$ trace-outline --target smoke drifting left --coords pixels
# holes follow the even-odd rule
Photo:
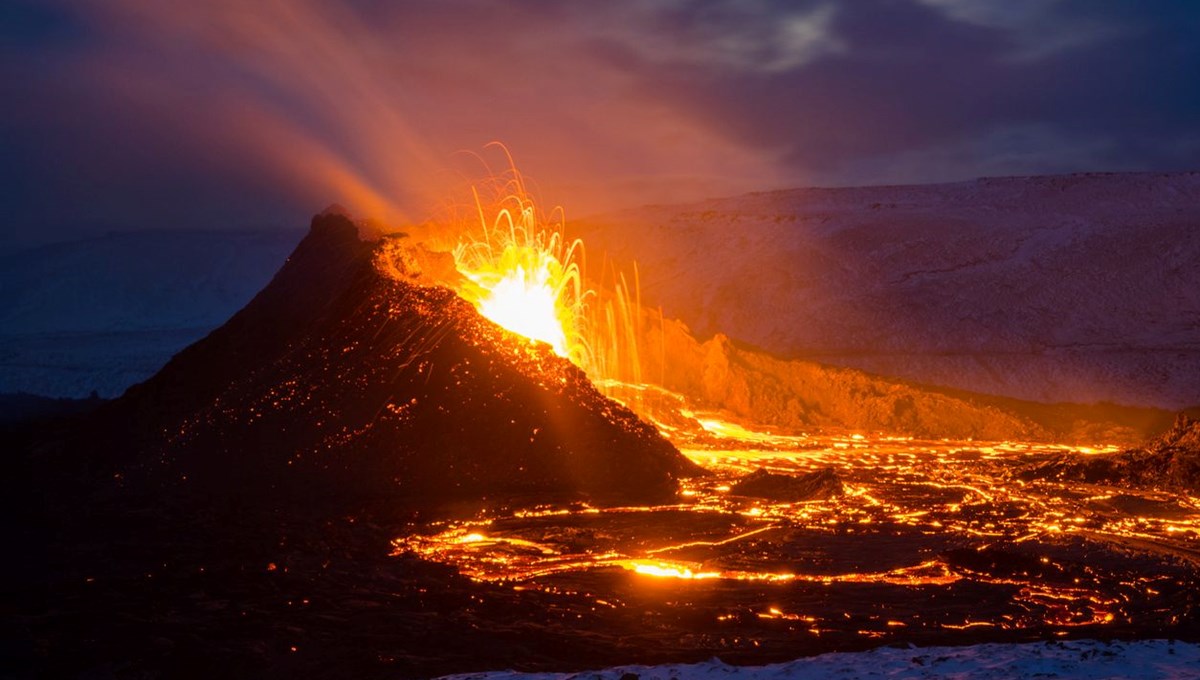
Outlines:
[[[479,176],[479,165],[469,154],[498,139],[514,150],[524,171],[541,182],[541,191],[576,214],[640,203],[721,194],[757,186],[769,169],[678,110],[650,100],[617,58],[600,50],[602,31],[564,9],[454,2],[412,7],[403,3],[254,2],[150,3],[121,0],[109,3],[69,3],[93,36],[81,48],[57,55],[59,75],[72,81],[67,109],[103,109],[98,120],[74,115],[63,124],[76,130],[83,162],[125,173],[130,183],[166,173],[195,178],[193,196],[203,196],[205,184],[224,185],[210,192],[213,202],[249,204],[276,198],[299,217],[330,201],[395,225],[420,221],[466,176]],[[179,210],[155,195],[160,212],[143,205],[146,219]],[[101,131],[112,124],[120,127],[120,137]],[[730,183],[736,175],[748,184]]]

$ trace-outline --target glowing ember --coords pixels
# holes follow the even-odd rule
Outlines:
[[[693,571],[689,566],[675,565],[663,563],[649,563],[637,561],[631,561],[625,566],[638,574],[659,577],[685,579],[703,579],[718,578],[722,575],[717,572]]]
[[[704,447],[683,450],[713,475],[685,481],[680,501],[673,505],[605,508],[555,506],[447,523],[436,532],[396,539],[395,550],[452,565],[468,578],[550,593],[573,592],[606,607],[644,606],[656,597],[673,604],[683,597],[728,631],[761,631],[762,624],[815,634],[891,637],[910,631],[1065,631],[1128,624],[1150,618],[1171,623],[1191,610],[1181,593],[1191,592],[1200,506],[1193,498],[1044,480],[1023,484],[1011,482],[1012,465],[1069,448],[1016,442],[928,441],[858,435],[782,437],[739,428],[705,415]],[[789,474],[834,467],[844,479],[844,495],[801,503],[731,494],[732,482],[763,467]],[[1128,507],[1142,508],[1141,515],[1121,510]],[[717,431],[732,436],[712,441]]]

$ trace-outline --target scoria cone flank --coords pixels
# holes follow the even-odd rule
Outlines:
[[[633,413],[598,393],[580,370],[542,346],[529,343],[488,322],[450,289],[433,284],[426,271],[453,276],[453,263],[395,237],[376,243],[360,242],[355,225],[338,213],[314,217],[311,231],[268,286],[226,324],[176,356],[158,374],[97,413],[84,445],[106,442],[112,452],[130,451],[114,470],[124,485],[165,484],[179,492],[230,493],[253,497],[276,494],[344,503],[377,496],[419,505],[506,499],[526,493],[601,501],[670,499],[678,476],[695,473],[697,468]]]

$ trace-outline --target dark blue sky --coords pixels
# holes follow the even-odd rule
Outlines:
[[[0,6],[0,167],[4,231],[0,245],[54,240],[106,229],[305,224],[307,216],[334,200],[396,222],[423,219],[480,167],[460,150],[480,152],[490,140],[504,141],[545,200],[565,206],[568,216],[648,202],[665,202],[792,186],[928,182],[993,175],[1105,170],[1200,170],[1200,4],[1186,0],[884,0],[563,2],[240,0],[9,0]]]

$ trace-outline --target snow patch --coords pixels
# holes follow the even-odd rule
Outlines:
[[[1113,402],[1178,409],[1200,401],[1200,229],[1200,173],[1151,174],[1130,173],[985,179],[954,184],[777,191],[675,206],[648,206],[575,223],[572,235],[583,237],[593,260],[605,252],[619,262],[638,261],[643,301],[688,324],[700,339],[718,332],[781,356],[856,368],[918,382],[1039,401]]]
[[[790,678],[810,680],[843,680],[847,678],[911,679],[968,678],[975,680],[1005,680],[1016,677],[1042,677],[1063,680],[1116,680],[1136,677],[1145,680],[1180,680],[1200,678],[1200,645],[1166,640],[1123,642],[1075,641],[1011,644],[985,644],[959,647],[885,648],[853,653],[830,653],[783,663],[760,666],[732,666],[715,659],[704,663],[651,666],[625,666],[575,673],[523,673],[508,671],[443,676],[445,680],[664,680],[696,680],[716,678],[737,678],[741,680],[760,680]]]

